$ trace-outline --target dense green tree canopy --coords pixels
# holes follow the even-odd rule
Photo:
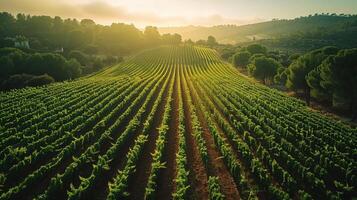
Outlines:
[[[317,68],[322,62],[325,59],[330,55],[336,54],[339,50],[335,47],[324,47],[324,48],[316,50],[309,52],[295,60],[288,68],[287,79],[286,85],[289,89],[298,90],[303,90],[306,99],[306,103],[309,104],[310,102],[310,92],[311,94],[310,88],[306,79],[307,79],[309,73],[313,70]]]
[[[262,56],[263,57],[258,57],[253,60],[248,66],[248,68],[249,74],[256,78],[262,80],[266,85],[266,81],[269,79],[272,79],[276,73],[278,68],[281,67],[281,64],[276,61],[276,60]]]
[[[278,68],[277,73],[274,77],[274,81],[276,84],[283,85],[285,84],[287,79],[288,73],[288,72],[287,68],[283,67],[279,67],[281,68]]]
[[[251,55],[248,51],[240,51],[235,54],[234,54],[233,58],[233,62],[234,66],[241,67],[245,68],[249,63],[249,62]]]
[[[211,46],[216,45],[218,44],[216,40],[216,38],[211,35],[209,37],[208,35],[207,41],[207,45]]]
[[[246,47],[247,51],[251,53],[252,54],[265,54],[263,55],[267,54],[267,48],[261,45],[257,44],[254,44],[250,45]]]
[[[177,45],[181,43],[182,41],[181,35],[177,34],[163,34],[162,37],[162,43],[165,44]]]
[[[77,50],[75,50],[71,51],[68,55],[68,58],[72,59],[76,59],[82,66],[83,64],[83,66],[88,64],[89,62],[89,58],[87,54],[86,56],[86,54],[82,52]]]
[[[83,74],[91,73],[120,60],[124,56],[140,50],[164,44],[175,45],[182,43],[181,35],[177,34],[168,34],[161,36],[156,27],[148,26],[143,32],[131,24],[118,23],[114,23],[109,26],[105,26],[97,24],[91,19],[83,19],[79,21],[76,19],[63,19],[59,17],[41,16],[33,16],[22,14],[17,14],[16,17],[6,12],[0,12],[0,82],[16,74],[40,75],[47,74],[52,77],[57,81],[76,78]],[[28,76],[14,76],[13,80],[21,79]],[[22,41],[26,45],[19,45],[18,41]],[[20,48],[20,50],[8,47],[13,47]],[[28,83],[26,80],[20,83]]]
[[[47,74],[59,81],[63,80],[76,78],[81,75],[81,65],[75,60],[68,60],[61,55],[57,54],[49,53],[37,53],[31,54],[25,53],[19,49],[11,48],[2,48],[0,51],[1,74],[3,79],[15,74],[23,74],[40,75]]]
[[[14,42],[6,38],[14,38],[19,35],[25,36],[29,40],[30,48],[43,51],[53,51],[63,48],[66,54],[74,49],[84,51],[89,54],[95,54],[95,53],[120,56],[121,55],[126,55],[144,48],[162,44],[163,39],[156,27],[150,26],[146,27],[143,32],[131,24],[118,23],[114,23],[109,26],[105,26],[97,24],[91,19],[83,19],[79,21],[75,19],[63,19],[59,17],[39,16],[34,16],[19,14],[15,17],[6,12],[0,12],[0,47],[12,47]],[[177,34],[173,34],[170,38],[170,42],[165,44],[174,44],[181,43],[181,36]]]
[[[148,46],[154,46],[160,44],[161,40],[160,35],[156,27],[151,26],[147,26],[145,29],[144,33],[144,37],[146,42]]]
[[[349,102],[352,113],[354,113],[354,117],[356,117],[357,101],[357,49],[355,48],[353,49],[348,49],[339,51],[337,55],[331,56],[322,63],[320,70],[320,84],[324,89],[329,90],[338,97],[345,99]]]

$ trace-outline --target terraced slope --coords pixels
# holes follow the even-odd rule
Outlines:
[[[92,76],[75,81],[53,84],[47,87],[24,89],[0,94],[0,199],[209,199],[346,199],[356,196],[356,157],[357,131],[309,110],[303,103],[278,92],[255,83],[243,77],[234,69],[221,61],[215,51],[206,48],[187,46],[169,46],[146,51],[119,65]]]

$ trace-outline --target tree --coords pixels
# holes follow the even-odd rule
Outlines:
[[[257,59],[255,58],[263,57],[267,57],[263,54],[259,53],[252,55],[251,56],[249,60],[249,63],[253,62],[253,60]]]
[[[82,19],[80,22],[81,25],[84,26],[91,26],[95,25],[95,22],[93,20],[89,19]]]
[[[32,86],[40,86],[49,84],[54,82],[56,81],[52,78],[54,77],[49,76],[48,74],[44,74],[44,75],[37,76],[33,76],[27,83],[27,85]]]
[[[175,33],[174,35],[173,33],[172,44],[177,45],[181,43],[182,41],[182,36],[179,34]]]
[[[93,70],[96,71],[97,71],[103,68],[104,66],[103,60],[97,57],[97,58],[94,59],[93,66]]]
[[[27,56],[27,54],[22,51],[22,50],[14,48],[1,48],[0,51],[0,57],[4,57],[2,58],[5,59],[1,61],[10,65],[5,66],[1,66],[1,69],[11,73],[7,76],[18,73],[23,73],[22,71],[24,70],[26,66],[25,67]],[[7,70],[3,69],[5,68],[9,69]],[[11,65],[11,69],[9,68]],[[7,57],[7,58],[3,58],[5,57]]]
[[[189,45],[193,45],[195,43],[190,39],[186,40],[185,39],[184,43]]]
[[[12,30],[15,24],[16,20],[10,13],[4,12],[0,12],[0,36],[1,38],[7,36],[13,36],[11,35],[15,33],[13,33]]]
[[[339,50],[335,47],[324,47],[324,48],[312,51],[305,54],[294,61],[288,68],[288,74],[287,78],[286,85],[289,89],[298,90],[303,90],[303,91],[307,105],[311,104],[310,103],[311,93],[311,89],[307,81],[309,73],[320,65],[324,59],[326,59],[330,55],[335,55]]]
[[[4,57],[0,57],[0,79],[8,77],[9,75],[13,74],[14,68],[14,64],[11,58],[7,56],[2,56]]]
[[[281,64],[275,60],[271,58],[263,57],[256,57],[248,66],[248,70],[249,74],[258,79],[262,80],[265,85],[268,79],[272,79],[276,73],[278,68],[281,67]]]
[[[4,38],[0,39],[0,48],[7,47],[13,47],[14,45],[14,40],[11,38]]]
[[[66,78],[64,79],[71,79],[78,78],[81,74],[82,72],[80,63],[77,60],[73,59],[68,60],[70,61],[66,61],[65,66],[64,64],[66,74]]]
[[[308,85],[311,89],[311,96],[315,97],[318,100],[325,100],[331,103],[332,105],[333,99],[331,91],[331,90],[325,88],[321,86],[321,81],[322,81],[320,76],[321,70],[321,65],[318,66],[307,74],[306,76],[306,80]]]
[[[220,54],[223,59],[232,61],[233,63],[233,56],[236,52],[236,48],[232,46],[225,45],[225,47],[221,49],[218,49],[218,50]]]
[[[67,37],[66,47],[69,49],[78,49],[82,48],[85,44],[89,42],[84,36],[83,38],[84,32],[81,30],[74,30],[72,31],[67,33]]]
[[[337,96],[345,99],[349,102],[350,108],[352,115],[352,120],[356,119],[357,115],[357,48],[344,50],[339,51],[337,55],[331,56],[322,63],[320,73],[321,81],[320,83],[323,88],[330,90],[333,94]]]
[[[33,77],[33,75],[25,74],[16,74],[11,76],[3,82],[1,88],[6,89],[14,89],[26,87],[29,80],[31,80]]]
[[[198,45],[205,45],[208,43],[206,41],[201,39],[202,40],[197,40],[196,43]]]
[[[292,54],[291,54],[288,59],[289,64],[290,64],[296,60],[300,57],[300,54],[296,53]]]
[[[172,34],[166,33],[168,34],[163,34],[162,36],[162,40],[163,44],[177,45],[181,43],[182,42],[182,38],[181,35],[177,34],[178,33]]]
[[[210,35],[209,37],[208,35],[207,41],[207,45],[212,46],[217,45],[218,44],[215,37],[214,37]]]
[[[75,59],[83,66],[88,65],[89,61],[89,56],[86,54],[78,50],[74,50],[72,51],[68,54],[68,58],[71,59]]]
[[[248,51],[240,51],[233,55],[233,65],[237,67],[241,67],[246,68],[246,67],[249,63],[249,62],[251,55]]]
[[[89,44],[85,47],[84,48],[84,52],[90,55],[93,55],[98,53],[98,46],[93,44]]]
[[[146,43],[148,46],[152,46],[159,45],[160,41],[161,38],[159,33],[157,29],[157,27],[149,26],[147,26],[144,31],[144,37],[146,41]]]
[[[50,76],[46,74],[41,75],[37,76],[28,74],[17,74],[13,75],[8,78],[0,85],[2,89],[8,89],[6,90],[12,89],[16,89],[23,88],[27,86],[39,86],[49,84],[54,82],[55,80]]]
[[[286,83],[287,78],[288,74],[288,72],[287,68],[283,67],[279,67],[281,68],[278,68],[277,73],[274,77],[274,82],[277,84],[281,85],[285,85]]]
[[[267,48],[261,45],[257,44],[253,44],[251,45],[250,45],[246,48],[248,52],[249,52],[253,55],[254,54],[262,54],[266,55],[267,53]]]

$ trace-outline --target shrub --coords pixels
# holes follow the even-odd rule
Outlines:
[[[241,51],[243,52],[238,52],[235,54],[234,54],[233,58],[233,62],[234,66],[238,67],[242,67],[247,68],[245,67],[249,64],[249,60],[251,56],[251,54],[250,53],[246,51]]]
[[[38,76],[34,76],[28,81],[27,85],[30,86],[39,86],[49,84],[55,82],[54,78],[48,75],[49,74],[46,74]]]
[[[2,87],[4,89],[16,89],[26,87],[29,80],[30,80],[34,77],[32,75],[26,74],[16,74],[11,76],[3,82]]]
[[[87,65],[88,65],[89,61],[89,56],[86,54],[78,50],[74,50],[72,51],[68,54],[68,58],[71,59],[76,59],[80,64],[84,66]]]

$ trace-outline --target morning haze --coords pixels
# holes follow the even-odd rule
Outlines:
[[[357,0],[93,0],[0,0],[0,200],[67,200],[249,200],[357,200]]]

